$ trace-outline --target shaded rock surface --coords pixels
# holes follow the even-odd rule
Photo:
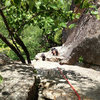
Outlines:
[[[32,62],[34,66],[38,71],[38,75],[39,75],[41,79],[40,86],[39,99],[37,100],[49,100],[47,99],[54,100],[78,100],[77,97],[73,91],[70,87],[68,83],[63,79],[60,73],[57,68],[58,67],[62,69],[64,74],[68,79],[69,81],[74,87],[80,95],[82,100],[100,100],[100,79],[99,74],[100,76],[100,71],[97,71],[93,69],[85,68],[79,66],[65,65],[60,65],[60,64],[56,62],[44,61],[39,60],[37,61],[33,60],[35,61]]]
[[[67,39],[66,37],[66,41],[63,45],[59,51],[63,56],[64,58],[65,59],[61,61],[63,62],[61,63],[74,64],[79,60],[79,57],[83,57],[84,61],[88,63],[93,64],[100,65],[100,21],[95,18],[96,17],[90,14],[83,14],[79,20],[77,21],[76,26],[75,28],[66,30],[66,36],[68,33]],[[63,50],[65,52],[60,52]]]
[[[0,53],[0,66],[8,64],[13,63],[13,60],[12,60],[4,54]]]
[[[68,78],[69,81],[74,87],[78,92],[80,95],[82,100],[100,100],[100,76],[99,78],[100,72],[100,21],[96,19],[96,17],[88,13],[89,14],[83,14],[80,19],[76,22],[76,27],[71,29],[64,30],[64,31],[66,35],[66,41],[63,45],[59,47],[54,47],[58,50],[59,54],[58,56],[53,56],[51,50],[45,53],[44,53],[46,57],[46,61],[41,61],[41,54],[43,53],[38,53],[40,54],[36,55],[36,60],[38,61],[33,61],[33,63],[34,67],[38,70],[38,74],[40,74],[41,80],[41,85],[40,83],[41,88],[40,89],[39,100],[49,100],[47,99],[54,100],[77,100],[77,98],[74,92],[62,77],[59,72],[57,68],[58,67],[60,67],[63,71],[64,75]],[[87,63],[88,66],[84,65],[82,66],[84,67],[76,66],[75,65],[79,60],[80,57],[82,57],[84,62]],[[66,65],[66,64],[70,64],[70,65]],[[93,66],[93,64],[95,65],[97,66]],[[74,64],[73,67],[72,64],[73,64]],[[88,68],[85,67],[90,67]]]
[[[38,84],[36,82],[36,77],[35,79],[34,74],[33,70],[34,70],[32,66],[19,64],[8,64],[10,65],[0,66],[0,74],[3,78],[3,82],[0,85],[0,100],[37,100],[36,97],[37,99],[36,95],[37,91],[37,85],[34,84]],[[34,92],[32,92],[33,90],[31,89],[34,89]],[[31,98],[33,99],[30,99]]]

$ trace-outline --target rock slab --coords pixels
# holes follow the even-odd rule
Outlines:
[[[73,86],[79,94],[82,100],[100,100],[100,79],[99,74],[100,76],[100,71],[97,71],[93,69],[85,68],[79,66],[67,65],[60,65],[60,64],[56,62],[44,61],[39,60],[37,61],[34,60],[33,63],[34,67],[36,68],[41,79],[40,86],[41,84],[40,93],[40,97],[42,97],[42,99],[41,98],[37,100],[48,100],[48,99],[53,100],[78,100],[77,96],[75,94],[71,88],[70,88],[69,84],[65,81],[57,68],[57,67],[61,68],[61,69],[66,77],[67,77],[69,81]],[[47,99],[45,99],[46,97]]]
[[[33,97],[28,97],[30,96],[34,96],[32,95],[36,96],[36,92],[37,92],[35,88],[37,87],[35,86],[34,88],[34,84],[37,84],[35,83],[36,81],[36,77],[35,79],[34,74],[32,66],[19,64],[9,64],[11,65],[0,66],[0,74],[3,78],[3,82],[0,85],[0,100],[37,100],[35,99],[28,99],[30,98],[35,98]],[[34,90],[33,95],[30,94],[30,90],[31,92],[33,88]]]
[[[98,19],[94,16],[90,14],[83,14],[79,20],[77,21],[76,26],[75,28],[66,30],[66,36],[68,33],[68,36],[65,43],[64,43],[59,52],[62,53],[62,54],[65,59],[65,60],[61,62],[63,63],[70,64],[74,64],[79,61],[79,58],[82,57],[85,63],[86,62],[90,64],[100,65],[100,26],[99,28],[100,24],[100,20],[96,20]],[[60,52],[63,50],[65,52]]]

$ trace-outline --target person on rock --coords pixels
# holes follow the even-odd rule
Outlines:
[[[58,54],[59,54],[57,49],[56,48],[52,48],[51,51],[54,56],[58,56]]]
[[[46,57],[45,54],[42,53],[41,55],[42,61],[45,61]]]

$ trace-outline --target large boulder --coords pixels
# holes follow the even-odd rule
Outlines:
[[[11,64],[9,65],[1,66],[0,69],[0,74],[3,78],[3,82],[1,83],[0,84],[0,100],[37,100],[37,99],[38,95],[37,97],[38,91],[37,93],[38,89],[37,80],[34,75],[34,70],[32,66],[19,64]]]
[[[96,16],[89,14],[91,13],[85,14],[83,13],[80,19],[75,22],[76,26],[75,28],[69,29],[64,29],[63,32],[63,42],[66,41],[61,47],[54,47],[58,50],[59,54],[58,56],[53,56],[51,52],[51,49],[49,52],[45,53],[44,53],[46,57],[46,60],[50,61],[59,62],[61,63],[59,64],[76,64],[79,60],[80,56],[83,60],[83,62],[90,64],[100,65],[100,20],[97,19]],[[40,52],[37,56],[36,54],[36,59],[41,59],[41,54]],[[100,12],[100,8],[98,8],[99,13]],[[73,24],[72,23],[71,21],[70,24],[67,25]]]
[[[63,45],[59,51],[61,54],[65,59],[61,61],[62,65],[63,63],[70,64],[74,64],[78,61],[81,56],[85,62],[92,64],[100,65],[100,20],[96,20],[98,19],[94,16],[90,14],[83,14],[79,20],[77,21],[76,26],[75,28],[71,29],[67,29],[66,32],[66,41]]]
[[[37,69],[37,73],[40,77],[41,79],[40,84],[39,95],[39,99],[37,100],[78,100],[78,99],[74,92],[70,86],[62,76],[57,68],[57,67],[61,68],[61,69],[63,73],[79,94],[82,100],[100,100],[100,79],[99,74],[100,76],[100,71],[96,71],[92,69],[84,68],[79,66],[71,65],[61,65],[57,62],[43,61],[40,60],[36,61],[35,60],[31,63],[33,63],[34,67],[35,68]],[[43,99],[46,98],[48,99]]]

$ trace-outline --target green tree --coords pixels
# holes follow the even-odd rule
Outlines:
[[[46,47],[51,47],[55,42],[54,37],[56,37],[57,35],[55,36],[55,33],[65,27],[66,29],[66,25],[69,20],[77,19],[80,17],[76,15],[78,14],[73,12],[75,11],[74,10],[75,4],[84,8],[85,6],[85,5],[89,6],[88,5],[86,1],[86,0],[67,0],[69,1],[65,0],[0,0],[0,14],[2,18],[7,30],[8,30],[8,34],[6,38],[4,35],[4,33],[0,33],[0,39],[6,43],[16,54],[20,59],[23,62],[21,63],[25,63],[25,60],[22,54],[22,49],[24,52],[24,53],[26,56],[28,63],[31,63],[30,56],[29,52],[27,48],[22,40],[21,35],[22,35],[21,33],[25,27],[27,27],[32,24],[32,25],[36,26],[40,26],[38,27],[43,30],[42,33],[42,39],[44,42],[43,46],[44,45],[49,45],[47,44],[51,45]],[[58,42],[58,41],[59,40],[55,41]],[[84,4],[84,7],[83,6]]]
[[[21,53],[21,51],[18,46],[19,44],[23,50],[24,51],[27,58],[28,63],[31,63],[30,58],[29,52],[28,51],[26,47],[20,37],[20,33],[23,29],[26,24],[34,23],[32,24],[37,25],[43,30],[43,34],[44,39],[46,42],[53,39],[52,38],[51,34],[52,36],[53,31],[57,30],[57,28],[65,27],[66,22],[69,16],[66,16],[68,10],[68,6],[64,6],[65,2],[64,0],[61,1],[59,0],[58,1],[52,0],[52,3],[51,1],[41,0],[31,0],[27,1],[21,0],[1,0],[0,3],[0,14],[9,33],[8,36],[10,40],[11,38],[12,43],[10,42],[9,42],[8,38],[6,38],[1,32],[0,34],[0,38],[14,51],[23,63],[25,63],[25,60]],[[71,3],[71,1],[69,1],[69,6]],[[63,24],[62,22],[63,20]],[[58,16],[60,17],[57,17]]]

